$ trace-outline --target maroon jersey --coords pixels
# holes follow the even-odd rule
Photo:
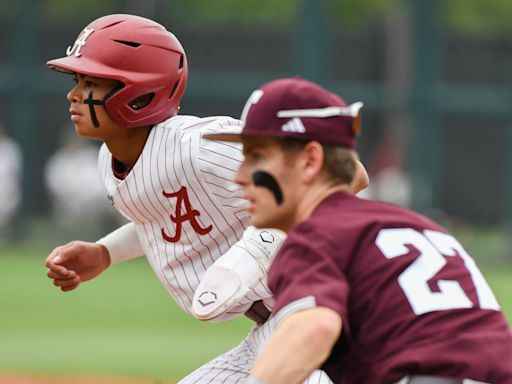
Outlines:
[[[393,383],[408,375],[417,374],[464,378],[493,383],[512,384],[512,333],[496,299],[473,260],[456,240],[443,229],[425,217],[405,209],[387,203],[364,200],[337,192],[324,200],[309,219],[292,229],[269,271],[269,283],[277,302],[274,311],[278,320],[297,310],[318,306],[331,308],[341,316],[343,323],[342,335],[323,367],[336,383]]]

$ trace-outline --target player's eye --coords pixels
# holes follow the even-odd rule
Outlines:
[[[75,76],[73,76],[72,79],[75,84],[79,83],[78,82],[78,78]]]
[[[94,87],[96,84],[93,82],[89,80],[86,80],[85,82],[85,86],[89,88]]]
[[[253,151],[255,150],[251,151],[247,154],[246,153],[246,157],[252,161],[252,162],[256,162],[260,160],[261,158],[261,154],[257,151]]]

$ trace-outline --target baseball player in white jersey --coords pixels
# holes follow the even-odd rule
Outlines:
[[[255,357],[270,335],[271,323],[267,318],[274,303],[266,284],[266,271],[284,236],[280,231],[248,228],[249,220],[241,190],[232,180],[243,158],[240,145],[204,140],[202,134],[223,132],[240,126],[240,121],[222,116],[203,118],[177,115],[187,80],[186,56],[179,41],[159,23],[140,17],[129,15],[109,15],[93,21],[79,35],[74,44],[67,48],[67,56],[47,62],[50,68],[73,75],[77,84],[68,92],[71,119],[78,134],[103,141],[99,156],[99,169],[111,202],[130,222],[94,243],[74,241],[54,249],[46,259],[47,274],[62,291],[74,290],[81,283],[97,276],[112,264],[145,255],[166,290],[185,311],[200,319],[222,321],[244,314],[257,322],[246,339],[237,347],[205,365],[183,379],[181,383],[242,383],[248,375]],[[318,370],[309,378],[315,382],[330,383],[326,374]],[[367,176],[361,165],[360,177],[354,187],[356,191],[366,186]]]

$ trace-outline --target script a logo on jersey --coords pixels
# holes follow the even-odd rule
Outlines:
[[[189,221],[194,231],[200,235],[204,235],[208,233],[212,230],[212,224],[205,228],[201,227],[196,218],[196,217],[200,215],[199,210],[193,209],[189,200],[187,190],[185,186],[182,186],[177,192],[169,193],[162,191],[163,195],[168,198],[176,198],[176,216],[170,215],[170,220],[176,224],[176,232],[174,236],[170,236],[166,233],[164,228],[161,228],[161,233],[164,239],[169,242],[177,242],[180,240],[182,231],[182,223],[185,221]],[[186,212],[182,213],[182,206],[183,204]]]
[[[87,38],[94,32],[93,28],[89,29],[85,28],[76,40],[73,46],[68,46],[66,53],[69,56],[73,54],[73,51],[76,58],[81,56],[81,52],[80,52],[82,47],[85,46]]]

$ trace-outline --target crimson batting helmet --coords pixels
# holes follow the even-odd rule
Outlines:
[[[112,119],[121,126],[132,127],[156,124],[178,113],[180,102],[186,87],[188,70],[185,52],[178,39],[161,25],[151,20],[138,16],[123,14],[114,14],[99,18],[90,23],[80,34],[72,46],[67,48],[65,57],[48,61],[46,65],[55,70],[66,73],[78,73],[92,76],[117,80],[123,84],[114,90],[102,100],[105,108]],[[133,100],[147,95],[151,97],[150,103],[139,109]]]

